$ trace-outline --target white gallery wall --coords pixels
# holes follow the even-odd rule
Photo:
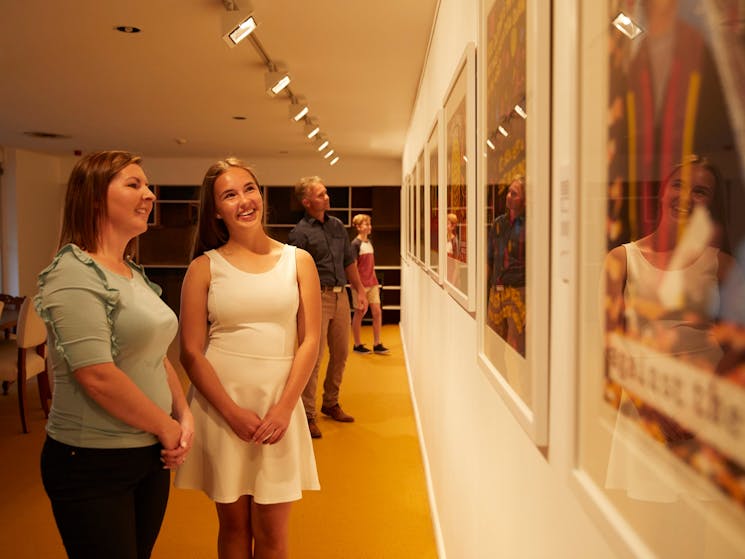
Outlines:
[[[2,205],[2,246],[3,278],[2,292],[17,295],[28,295],[36,293],[36,278],[39,272],[49,264],[56,248],[67,177],[67,170],[61,158],[43,155],[23,150],[5,149],[3,150]]]
[[[520,426],[477,362],[477,326],[475,317],[464,309],[418,265],[405,259],[402,263],[402,333],[421,440],[440,555],[445,559],[508,558],[600,558],[616,556],[602,534],[575,496],[570,484],[575,413],[573,384],[574,306],[571,283],[559,282],[556,247],[552,247],[551,288],[549,446],[539,449]],[[467,42],[478,43],[479,0],[442,0],[403,155],[402,176],[413,168]],[[576,112],[574,48],[576,40],[576,1],[554,2],[553,20],[563,22],[553,31],[553,143],[552,182],[572,177],[576,152],[573,147]]]

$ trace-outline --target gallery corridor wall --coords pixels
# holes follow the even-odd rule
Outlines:
[[[616,556],[600,529],[582,507],[570,485],[568,464],[572,461],[573,392],[566,380],[571,372],[571,348],[575,342],[570,328],[552,328],[550,356],[549,445],[543,449],[535,445],[477,362],[477,324],[474,315],[466,311],[418,264],[408,258],[403,264],[402,333],[429,484],[435,524],[441,556],[454,559],[504,557],[607,558]],[[429,134],[432,123],[467,43],[478,43],[479,0],[442,0],[428,58],[411,121],[403,158],[402,177],[412,170]],[[571,134],[572,81],[571,50],[576,1],[554,2],[552,18],[565,22],[564,37],[554,37],[553,76],[564,76],[554,83],[554,106],[565,106],[560,115],[553,111],[554,126],[561,123],[563,132]],[[552,269],[551,320],[572,316],[570,289],[560,284],[557,269]],[[553,148],[553,169],[572,167],[571,135],[565,135]]]

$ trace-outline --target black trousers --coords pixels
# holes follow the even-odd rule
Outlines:
[[[55,519],[69,559],[149,559],[164,517],[170,486],[170,475],[160,461],[160,445],[139,448],[101,449],[72,447],[47,437],[41,454],[41,470],[44,487],[50,499]]]

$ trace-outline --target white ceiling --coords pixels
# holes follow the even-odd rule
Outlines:
[[[126,149],[154,157],[220,157],[230,154],[245,156],[313,155],[316,149],[303,133],[303,126],[290,120],[288,97],[269,98],[264,91],[266,66],[248,39],[231,50],[221,38],[224,18],[230,17],[221,0],[0,0],[0,145],[71,155],[74,150]],[[340,156],[400,158],[439,0],[253,0],[258,40],[272,59],[285,62],[291,74],[293,94],[306,96],[312,113]],[[30,131],[64,134],[70,139],[36,139],[23,134]],[[128,35],[113,30],[120,25],[140,27],[142,33]]]

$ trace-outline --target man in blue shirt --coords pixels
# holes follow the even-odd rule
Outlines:
[[[359,275],[348,234],[342,222],[326,213],[330,208],[327,190],[319,176],[302,178],[295,188],[295,194],[305,209],[305,215],[291,231],[288,239],[289,243],[309,252],[315,261],[321,285],[322,309],[322,325],[320,346],[317,361],[302,396],[312,438],[320,438],[322,434],[315,421],[315,406],[318,375],[326,339],[329,347],[329,360],[326,372],[321,412],[339,422],[353,422],[354,418],[343,411],[338,401],[341,383],[349,349],[350,311],[345,285],[348,281],[357,292],[359,308],[364,308],[367,304],[366,292]]]

